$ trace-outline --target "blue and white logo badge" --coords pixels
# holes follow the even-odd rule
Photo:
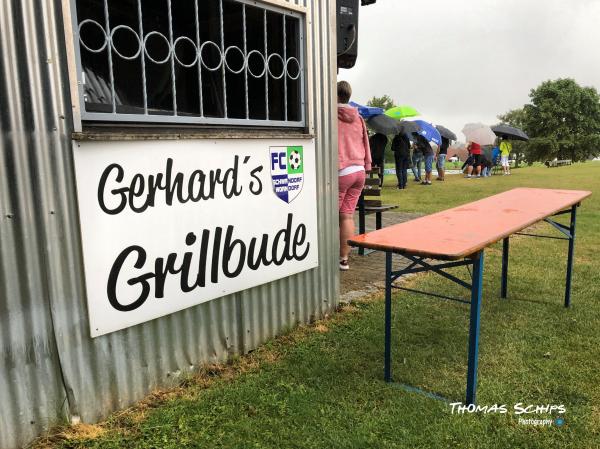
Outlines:
[[[283,201],[290,204],[301,192],[304,182],[304,171],[303,146],[289,146],[287,147],[270,147],[270,154],[271,176],[274,193]]]

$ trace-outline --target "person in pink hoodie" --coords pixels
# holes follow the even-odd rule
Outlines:
[[[365,182],[365,170],[371,170],[371,157],[367,130],[364,121],[360,116],[357,109],[348,105],[352,92],[350,84],[344,80],[337,83],[338,107],[338,162],[339,200],[340,270],[349,270],[348,258],[350,253],[350,247],[347,242],[354,234],[354,213]]]

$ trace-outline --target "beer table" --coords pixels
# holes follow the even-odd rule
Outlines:
[[[588,191],[523,188],[517,188],[487,198],[372,232],[356,236],[348,241],[351,246],[385,252],[385,319],[384,380],[391,383],[391,314],[392,306],[391,293],[393,288],[466,303],[470,305],[466,399],[466,405],[475,404],[476,398],[479,337],[485,248],[499,241],[503,241],[500,297],[507,299],[509,250],[510,235],[519,235],[568,240],[566,279],[564,306],[569,308],[571,300],[571,286],[577,210],[583,200],[592,194]],[[400,276],[429,271],[436,273],[471,291],[469,301],[433,293],[414,290],[393,284]],[[565,236],[531,234],[522,232],[526,228],[543,220]],[[471,283],[467,282],[444,270],[460,266],[472,266]],[[411,262],[406,268],[394,271],[392,265],[393,253],[400,254]],[[557,222],[554,218],[566,214],[571,216],[568,225]],[[432,259],[441,262],[433,264],[428,261]]]

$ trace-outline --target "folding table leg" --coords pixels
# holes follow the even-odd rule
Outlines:
[[[567,271],[566,278],[565,301],[564,305],[568,308],[570,305],[571,287],[572,273],[574,250],[575,235],[576,227],[576,219],[577,205],[573,205],[571,209],[570,230],[569,246],[568,251]]]
[[[508,271],[509,249],[509,237],[506,237],[503,241],[502,264],[501,290],[501,298],[507,298],[507,283]]]
[[[480,319],[482,295],[483,266],[484,258],[484,253],[482,249],[478,254],[476,258],[473,262],[473,276],[471,294],[470,317],[470,328],[469,335],[468,358],[466,401],[466,405],[475,404],[476,399],[477,377],[479,336],[480,326]]]
[[[364,234],[366,231],[365,212],[364,199],[361,195],[361,199],[359,201],[359,234]],[[359,247],[358,252],[361,256],[365,255],[365,248],[361,247]]]
[[[388,251],[386,255],[385,303],[385,328],[384,361],[384,380],[387,382],[391,382],[391,305],[392,275],[392,253]]]

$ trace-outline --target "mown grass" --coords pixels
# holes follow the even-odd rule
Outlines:
[[[498,299],[501,250],[497,244],[486,250],[480,353],[478,401],[480,405],[507,404],[509,414],[452,414],[449,404],[382,382],[383,336],[383,301],[381,295],[347,306],[331,318],[270,341],[254,353],[225,366],[209,368],[177,390],[153,397],[127,412],[115,414],[93,432],[73,429],[51,444],[63,448],[396,448],[600,448],[600,260],[600,162],[551,169],[540,167],[518,169],[513,176],[470,181],[455,176],[429,187],[413,185],[406,191],[385,188],[384,202],[397,202],[404,211],[429,213],[519,186],[584,189],[596,192],[579,211],[572,309],[562,307],[567,243],[561,241],[515,237],[511,246],[509,301]],[[393,313],[394,379],[460,401],[464,400],[468,322],[468,306],[403,293],[395,295]],[[511,408],[516,404],[564,404],[565,425],[542,427],[521,425]],[[410,280],[421,289],[465,296],[466,291],[431,274]],[[547,418],[547,413],[528,417]]]

